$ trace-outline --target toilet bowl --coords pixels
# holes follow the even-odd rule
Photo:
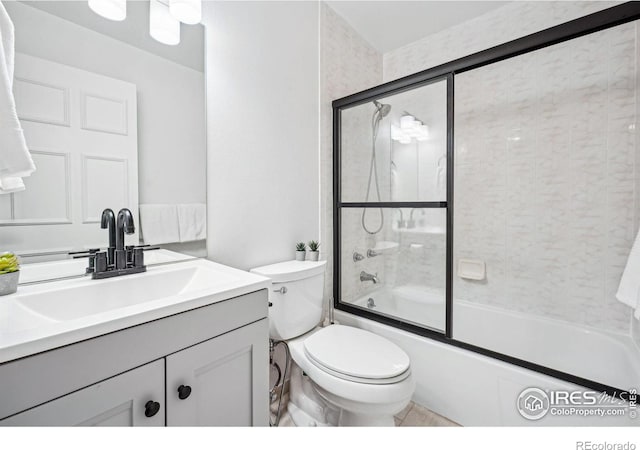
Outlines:
[[[288,342],[289,348],[294,362],[309,379],[302,378],[302,383],[310,382],[321,401],[317,402],[336,412],[316,419],[327,420],[322,424],[337,425],[353,425],[394,426],[393,416],[402,410],[408,404],[415,389],[415,381],[411,374],[408,357],[405,352],[387,340],[370,332],[355,328],[339,325],[330,325]],[[294,405],[298,399],[293,391],[291,397]],[[292,418],[296,421],[296,414],[292,413]]]
[[[325,262],[290,261],[254,269],[251,271],[271,278],[273,284],[270,300],[269,316],[271,338],[287,342],[293,362],[290,389],[289,412],[295,424],[301,426],[394,426],[394,415],[401,411],[410,401],[415,389],[415,381],[411,373],[409,357],[401,348],[381,336],[357,328],[334,324],[323,328],[316,327],[322,321],[322,297],[324,268]]]

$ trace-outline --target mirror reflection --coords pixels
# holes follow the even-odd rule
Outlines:
[[[0,195],[0,233],[3,250],[13,251],[19,256],[23,266],[21,282],[84,273],[90,249],[106,249],[109,245],[109,230],[100,228],[104,209],[111,209],[116,217],[122,209],[129,209],[135,226],[125,235],[123,245],[163,249],[155,252],[145,251],[147,264],[165,262],[175,257],[168,250],[196,257],[206,256],[206,165],[203,27],[199,25],[180,25],[177,45],[164,45],[149,36],[149,1],[127,2],[127,20],[119,22],[108,20],[92,11],[86,2],[50,1],[4,2],[15,28],[15,81],[13,87],[18,115],[36,171],[24,180],[26,190]],[[61,259],[58,272],[37,273],[37,263]]]

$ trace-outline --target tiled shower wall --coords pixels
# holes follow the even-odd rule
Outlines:
[[[332,249],[333,235],[333,220],[332,207],[333,201],[332,178],[332,112],[331,101],[382,83],[382,55],[373,48],[343,19],[326,4],[322,2],[320,14],[320,55],[321,137],[321,227],[322,257],[327,259],[327,270],[325,276],[325,305],[329,305],[329,301],[333,296],[333,253]],[[365,238],[361,233],[353,233],[353,239]],[[354,246],[366,247],[366,242],[353,242]],[[364,178],[362,185],[367,182]],[[362,175],[366,177],[365,170]],[[366,166],[366,161],[361,166]]]
[[[456,76],[455,180],[454,257],[484,260],[487,266],[487,280],[480,282],[454,278],[454,298],[466,300],[629,334],[630,309],[614,298],[637,229],[639,210],[633,207],[637,193],[635,167],[640,157],[636,143],[636,24],[632,23],[586,36]]]

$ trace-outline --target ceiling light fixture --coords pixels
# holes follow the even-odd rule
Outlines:
[[[117,21],[123,21],[126,17],[126,0],[88,0],[88,4],[91,10],[97,14],[107,19]]]
[[[176,45],[180,43],[180,21],[173,16],[169,10],[169,6],[158,0],[150,0],[150,23],[149,28],[151,37],[160,42],[167,45]]]
[[[391,125],[391,139],[400,143],[405,144],[411,143],[413,137],[418,141],[424,141],[428,139],[429,135],[429,131],[428,126],[424,124],[413,116],[407,113],[400,118],[400,126]]]

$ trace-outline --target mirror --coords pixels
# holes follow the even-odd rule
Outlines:
[[[179,45],[163,45],[149,36],[149,1],[127,2],[127,18],[119,23],[93,13],[86,1],[15,1],[4,4],[14,24],[16,53],[14,91],[18,113],[37,171],[25,180],[26,191],[0,196],[0,251],[11,251],[19,255],[24,268],[32,263],[73,258],[75,253],[108,246],[108,232],[100,227],[102,210],[109,207],[117,214],[121,208],[130,208],[135,220],[136,233],[126,236],[126,244],[158,246],[196,257],[206,256],[206,150],[204,56],[204,26],[181,24]],[[86,265],[86,259],[72,269],[81,273]],[[157,260],[146,251],[148,264]]]

